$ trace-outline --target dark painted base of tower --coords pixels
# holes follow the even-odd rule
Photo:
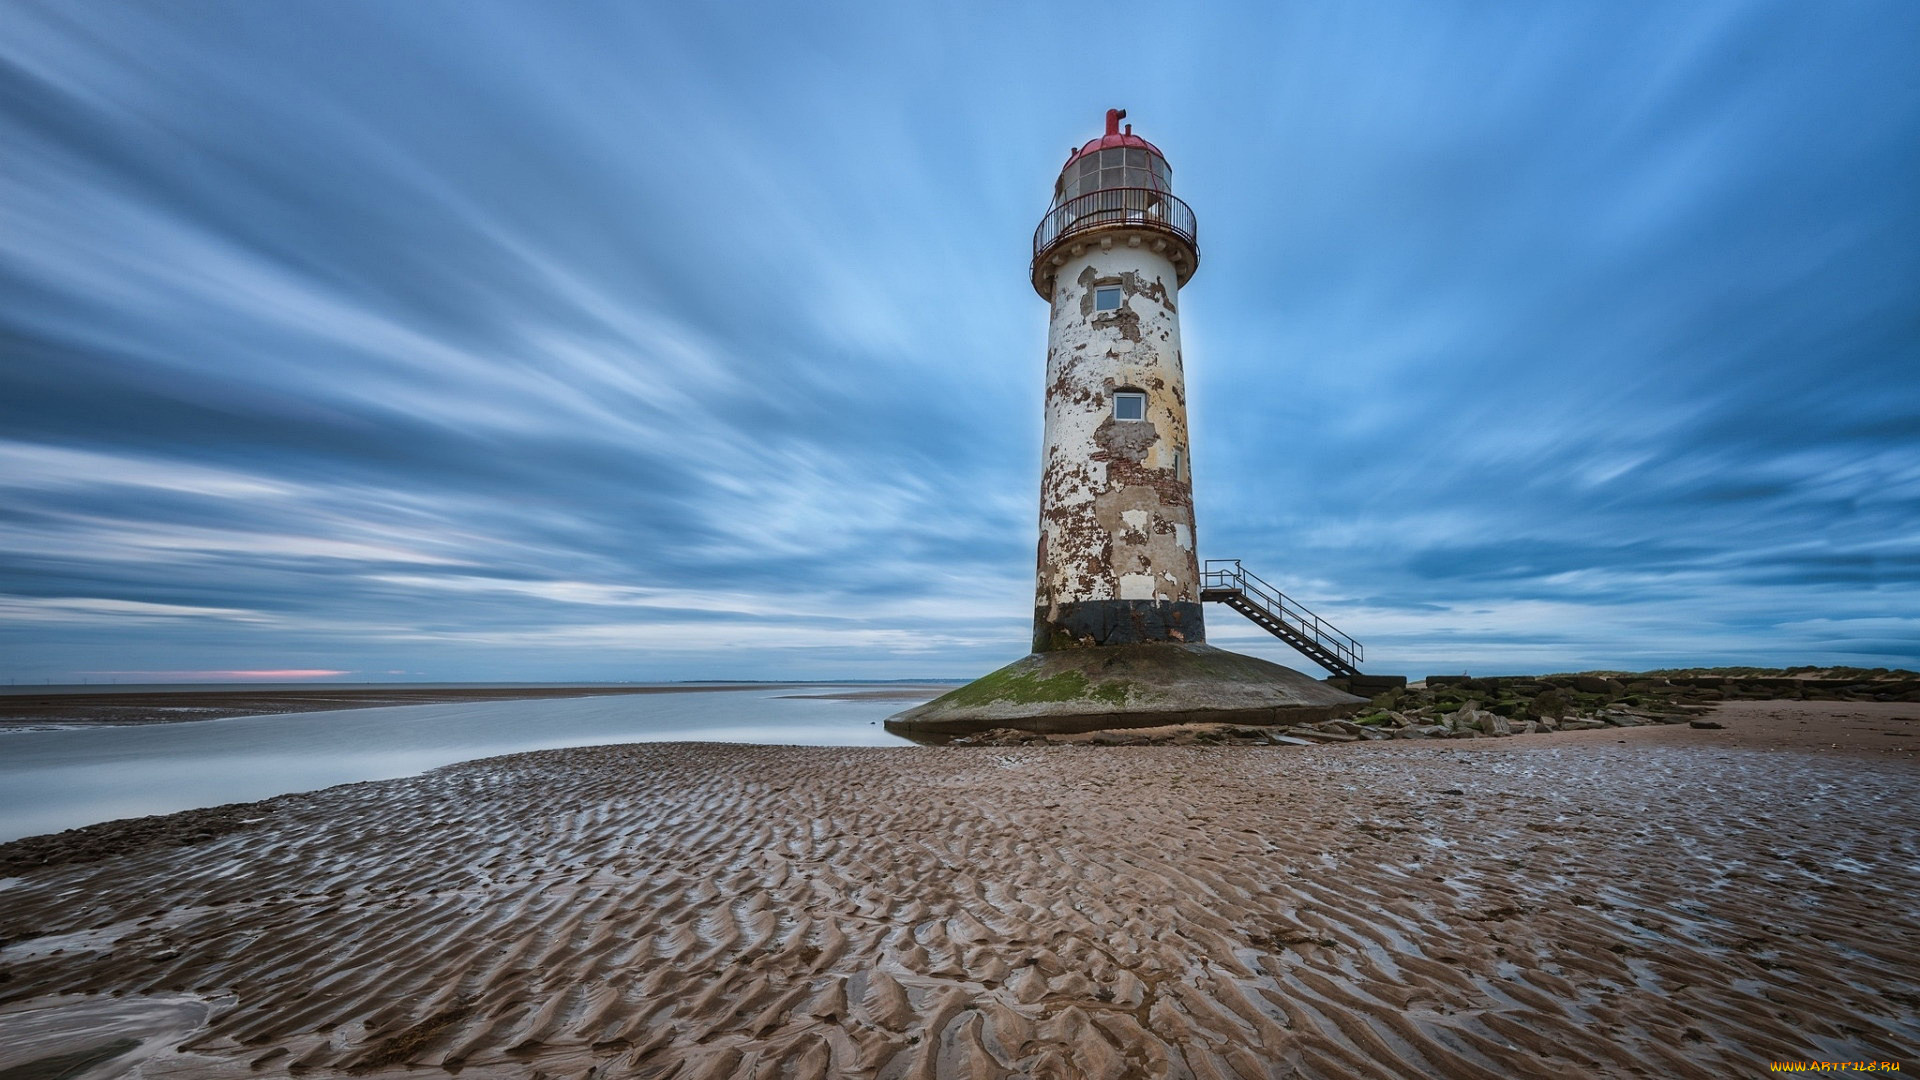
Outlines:
[[[1103,600],[1066,603],[1036,609],[1032,649],[1037,653],[1066,648],[1129,645],[1166,642],[1200,644],[1205,640],[1202,604],[1195,602],[1136,600]]]
[[[1035,653],[941,697],[888,718],[887,730],[910,736],[954,736],[1000,727],[1055,734],[1188,723],[1291,724],[1330,719],[1358,712],[1368,702],[1285,666],[1201,644],[1164,643],[1057,649]]]

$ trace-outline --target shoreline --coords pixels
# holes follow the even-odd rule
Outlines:
[[[0,731],[157,724],[367,708],[487,701],[544,700],[599,696],[821,689],[860,687],[873,693],[917,693],[924,689],[947,690],[944,684],[884,684],[797,682],[753,682],[630,685],[476,686],[444,685],[417,687],[401,684],[373,687],[240,688],[163,690],[150,687],[123,691],[69,690],[35,693],[24,690],[0,695]],[[840,694],[790,695],[837,698]]]
[[[1920,766],[1920,706],[1904,703],[1769,701],[1727,701],[1711,710],[1719,729],[1672,724],[1556,731],[1519,737],[1449,740],[1433,743],[1451,750],[1493,751],[1529,748],[1618,745],[1776,752],[1784,751],[1908,760]],[[167,813],[115,819],[0,842],[0,878],[19,870],[84,862],[156,844],[187,845],[249,825],[279,801],[320,794],[336,788],[326,787],[245,802],[210,805]],[[1227,740],[1140,743],[1102,742],[1099,737],[1113,732],[1096,732],[1023,744],[1087,749],[1148,745],[1245,749],[1262,745],[1367,752],[1365,742],[1304,744],[1298,739],[1279,745]],[[975,753],[1019,743],[957,742],[922,746]],[[412,777],[347,784],[403,782],[443,770],[475,766],[494,759],[485,757],[444,764]],[[774,752],[788,747],[771,744],[687,741],[652,744],[671,746],[742,746]],[[892,690],[872,694],[782,695],[823,700],[890,700]],[[881,751],[901,751],[911,746],[869,747]],[[617,743],[605,747],[650,744]],[[1816,726],[1810,716],[1827,722]]]
[[[1731,702],[1713,714],[1726,728],[1646,727],[1497,739],[1291,747],[812,748],[667,742],[531,752],[270,800],[204,839],[134,844],[90,862],[9,871],[0,918],[0,1031],[12,1054],[99,1047],[52,1033],[60,1019],[109,1002],[173,1017],[143,1066],[146,1077],[404,1076],[424,1065],[477,1077],[605,1075],[1099,1075],[1367,1077],[1760,1073],[1770,1060],[1900,1060],[1920,1044],[1920,988],[1908,969],[1920,942],[1914,801],[1920,790],[1909,703]]]

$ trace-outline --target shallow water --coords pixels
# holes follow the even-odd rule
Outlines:
[[[285,714],[151,725],[19,731],[0,734],[0,842],[105,821],[257,799],[345,783],[407,776],[454,762],[521,751],[615,743],[686,740],[793,745],[911,745],[885,732],[879,721],[913,703],[896,700],[812,700],[788,695],[821,691],[785,689],[459,703]]]

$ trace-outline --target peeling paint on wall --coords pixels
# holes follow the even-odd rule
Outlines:
[[[1036,648],[1092,644],[1077,628],[1088,624],[1138,626],[1146,640],[1204,640],[1200,618],[1185,396],[1176,301],[1178,276],[1171,260],[1147,248],[1089,246],[1063,264],[1054,278],[1047,369],[1045,438],[1036,601]],[[1114,416],[1113,394],[1125,390],[1145,395],[1145,419],[1121,421]],[[1119,309],[1095,312],[1094,289],[1115,284],[1123,291]],[[1116,611],[1094,616],[1084,605],[1116,602]]]

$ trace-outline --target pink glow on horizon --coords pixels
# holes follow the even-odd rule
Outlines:
[[[165,680],[177,679],[210,681],[225,680],[267,680],[284,681],[326,678],[354,673],[346,670],[312,669],[275,669],[271,670],[141,671],[89,671],[75,673],[84,676],[142,676]]]

